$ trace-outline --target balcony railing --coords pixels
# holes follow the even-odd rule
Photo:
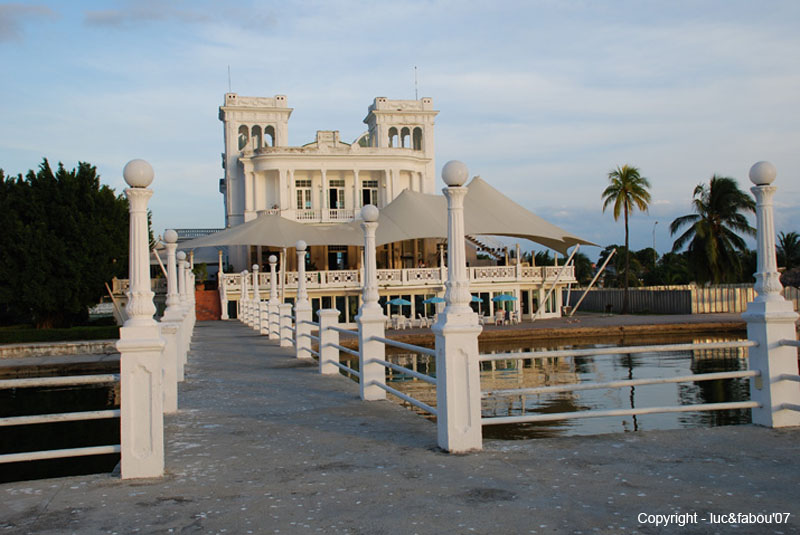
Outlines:
[[[531,283],[551,284],[556,280],[561,267],[522,267],[518,272],[516,266],[490,266],[488,267],[472,267],[467,269],[468,278],[478,287],[485,286]],[[379,287],[436,287],[441,288],[447,279],[447,268],[415,268],[411,269],[377,269],[377,278]],[[362,288],[362,274],[360,270],[331,270],[329,271],[306,271],[306,284],[308,289],[331,288],[352,290]],[[229,296],[237,296],[241,288],[241,274],[224,274],[223,287]],[[573,266],[568,266],[558,282],[562,284],[576,283]],[[292,271],[285,274],[285,288],[297,289],[297,272]],[[261,272],[259,276],[259,287],[262,292],[269,289],[270,273]]]

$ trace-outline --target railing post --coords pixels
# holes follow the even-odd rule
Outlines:
[[[277,288],[276,269],[277,259],[275,255],[270,255],[268,260],[270,265],[270,296],[268,304],[267,332],[269,339],[276,340],[280,338],[279,307],[280,303],[278,296]],[[264,334],[263,324],[262,326],[262,334]]]
[[[247,269],[241,272],[241,291],[242,293],[240,298],[241,308],[241,316],[240,320],[246,325],[249,325],[249,291],[247,281],[249,273]]]
[[[221,315],[222,320],[229,320],[228,309],[227,288],[225,282],[225,275],[223,269],[223,252],[220,248],[218,252],[218,273],[217,277],[218,281],[218,290],[220,295]]]
[[[312,318],[312,308],[308,299],[306,287],[305,262],[305,258],[307,243],[301,240],[296,243],[298,270],[298,284],[296,301],[294,306],[295,316],[295,335],[296,355],[297,359],[311,360],[313,357],[311,353],[311,337],[310,339],[311,327],[309,324]]]
[[[253,282],[252,321],[251,327],[260,333],[261,325],[261,304],[259,284],[259,264],[252,264],[252,271]]]
[[[772,184],[776,176],[776,169],[771,163],[762,161],[751,166],[749,177],[756,187],[750,188],[756,199],[757,239],[757,266],[755,289],[757,296],[742,315],[747,323],[748,338],[759,344],[749,349],[749,359],[750,367],[761,372],[761,376],[752,378],[750,384],[751,400],[759,402],[762,407],[752,409],[752,420],[754,424],[771,427],[800,426],[800,412],[783,408],[787,405],[800,406],[800,383],[782,379],[782,375],[798,375],[796,348],[780,345],[782,339],[797,340],[795,321],[799,317],[793,310],[792,304],[781,296],[782,287],[777,269],[772,199],[776,189]]]
[[[360,386],[360,393],[362,400],[380,400],[386,398],[386,392],[377,384],[385,384],[385,367],[378,363],[385,360],[385,347],[383,343],[371,339],[375,337],[384,337],[386,318],[378,302],[377,268],[376,257],[375,234],[378,224],[379,210],[373,205],[365,205],[361,210],[362,221],[361,226],[364,232],[364,276],[361,307],[356,318],[359,330],[359,367],[361,375]]]
[[[186,270],[187,266],[186,255],[184,251],[178,251],[176,255],[177,261],[177,276],[179,289],[180,303],[180,312],[182,316],[181,331],[180,330],[182,352],[180,355],[180,375],[183,376],[183,370],[188,356],[188,352],[190,348],[190,328],[189,309]]]
[[[178,293],[176,256],[177,234],[173,229],[167,229],[164,234],[164,243],[167,253],[167,289],[166,308],[161,321],[161,332],[166,344],[163,356],[164,413],[177,412],[177,381],[184,381],[184,372],[182,350],[183,344],[181,328],[183,323],[183,318],[180,306],[180,298]]]
[[[125,180],[130,187],[124,190],[130,205],[129,264],[129,274],[130,284],[126,309],[129,318],[120,329],[120,338],[116,345],[120,355],[121,397],[120,407],[121,445],[121,477],[125,479],[163,476],[164,467],[162,368],[161,358],[165,343],[159,332],[159,327],[153,316],[156,311],[150,286],[147,214],[147,203],[153,192],[146,187],[153,181],[153,168],[144,160],[132,160],[125,167],[123,173]]]
[[[448,278],[445,295],[446,305],[432,329],[435,335],[437,382],[437,410],[438,444],[444,450],[456,453],[482,449],[481,396],[478,354],[478,336],[481,331],[477,316],[469,306],[471,297],[467,275],[464,241],[463,201],[468,189],[463,186],[469,175],[465,165],[458,161],[449,161],[442,169],[442,178],[448,187],[443,189],[448,202]]]
[[[321,374],[338,374],[339,368],[332,362],[338,362],[339,358],[339,349],[334,346],[339,344],[339,333],[335,330],[328,328],[332,325],[337,325],[340,312],[336,309],[322,309],[317,312],[320,327],[319,332],[320,341],[319,346],[319,370]]]
[[[288,303],[283,303],[278,306],[280,319],[279,318],[280,326],[280,347],[291,347],[293,338],[291,329],[292,323],[292,305]]]

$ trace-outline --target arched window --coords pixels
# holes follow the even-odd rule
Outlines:
[[[238,130],[238,149],[241,150],[247,145],[249,138],[249,131],[247,126],[241,125]]]
[[[413,150],[422,150],[422,138],[423,136],[421,127],[416,127],[413,131]]]
[[[275,147],[275,130],[273,125],[267,125],[264,130],[264,141],[266,146]]]
[[[393,147],[397,146],[398,142],[398,132],[396,128],[395,127],[391,127],[388,134],[389,136],[388,143],[389,141],[389,147]]]
[[[252,149],[257,149],[261,147],[262,135],[261,126],[256,125],[251,128]]]
[[[406,148],[410,147],[410,129],[407,127],[403,127],[401,131],[401,147]]]

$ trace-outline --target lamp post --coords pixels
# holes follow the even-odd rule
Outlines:
[[[437,382],[437,412],[438,444],[442,449],[452,452],[464,452],[482,449],[482,435],[478,349],[478,336],[481,331],[477,316],[469,305],[471,298],[467,276],[465,246],[463,202],[468,190],[463,186],[468,177],[468,168],[460,161],[450,161],[443,167],[442,177],[447,187],[442,190],[448,202],[448,275],[445,295],[446,305],[432,329],[435,335]]]
[[[294,309],[295,313],[296,353],[297,359],[311,360],[313,357],[311,351],[311,340],[310,336],[311,330],[312,308],[308,298],[306,287],[305,264],[305,258],[307,246],[306,241],[300,240],[296,244],[297,259],[298,283],[296,301]]]
[[[125,191],[130,206],[129,265],[130,286],[126,310],[130,316],[120,330],[120,338],[116,345],[120,355],[121,400],[120,404],[121,474],[122,479],[163,476],[164,464],[162,369],[161,357],[165,342],[161,336],[159,326],[153,317],[156,310],[150,285],[149,262],[149,238],[147,220],[147,202],[154,192],[147,188],[152,182],[155,173],[149,163],[143,160],[132,160],[124,167],[123,176],[129,187]]]
[[[268,303],[268,309],[267,332],[269,339],[279,339],[279,308],[280,302],[278,297],[276,271],[277,257],[271,254],[268,259],[270,268],[270,295]],[[262,334],[264,334],[264,327],[262,324]]]
[[[375,236],[378,225],[379,211],[374,205],[365,205],[361,211],[362,221],[360,225],[364,233],[364,273],[362,295],[362,303],[356,318],[359,330],[359,365],[362,376],[360,382],[360,393],[362,400],[378,400],[386,398],[386,392],[377,385],[385,383],[385,367],[379,363],[385,360],[385,348],[384,344],[373,339],[375,337],[383,338],[386,318],[378,302],[379,298],[377,279],[377,270]]]
[[[658,221],[655,221],[653,227],[653,233],[652,231],[653,237],[652,235],[653,239],[654,261],[654,270],[657,262],[656,241],[656,226],[658,225]]]
[[[783,378],[797,374],[797,352],[795,348],[781,344],[781,340],[796,340],[795,323],[798,317],[791,302],[785,300],[781,294],[782,287],[777,269],[773,215],[773,198],[776,188],[771,185],[777,174],[775,167],[769,162],[762,161],[752,165],[749,175],[755,186],[751,190],[756,199],[757,237],[757,267],[755,289],[757,296],[742,315],[747,323],[748,338],[759,344],[749,349],[750,368],[761,371],[760,376],[751,379],[750,388],[751,400],[759,402],[761,407],[752,409],[752,420],[755,424],[773,427],[800,426],[800,412],[782,407],[791,406],[797,408],[800,397],[800,386],[795,382]]]

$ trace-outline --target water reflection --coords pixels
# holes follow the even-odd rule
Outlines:
[[[481,385],[484,392],[511,389],[647,378],[673,377],[712,372],[747,370],[747,349],[733,349],[603,355],[485,362],[481,363]],[[584,410],[603,410],[740,401],[749,400],[749,384],[747,379],[728,379],[700,382],[645,385],[615,389],[602,389],[552,393],[501,395],[491,394],[482,400],[483,417],[554,413]],[[750,423],[750,409],[663,414],[581,419],[552,422],[484,426],[484,438],[519,439],[559,436],[602,434],[612,432],[713,426]],[[584,339],[578,344],[565,340],[522,342],[485,342],[480,344],[481,353],[500,353],[616,346],[739,340],[740,337],[709,336],[614,337],[593,339],[590,344]],[[392,372],[388,379],[394,387],[435,407],[435,390],[432,385]],[[387,358],[404,366],[435,376],[435,358],[387,349]]]

